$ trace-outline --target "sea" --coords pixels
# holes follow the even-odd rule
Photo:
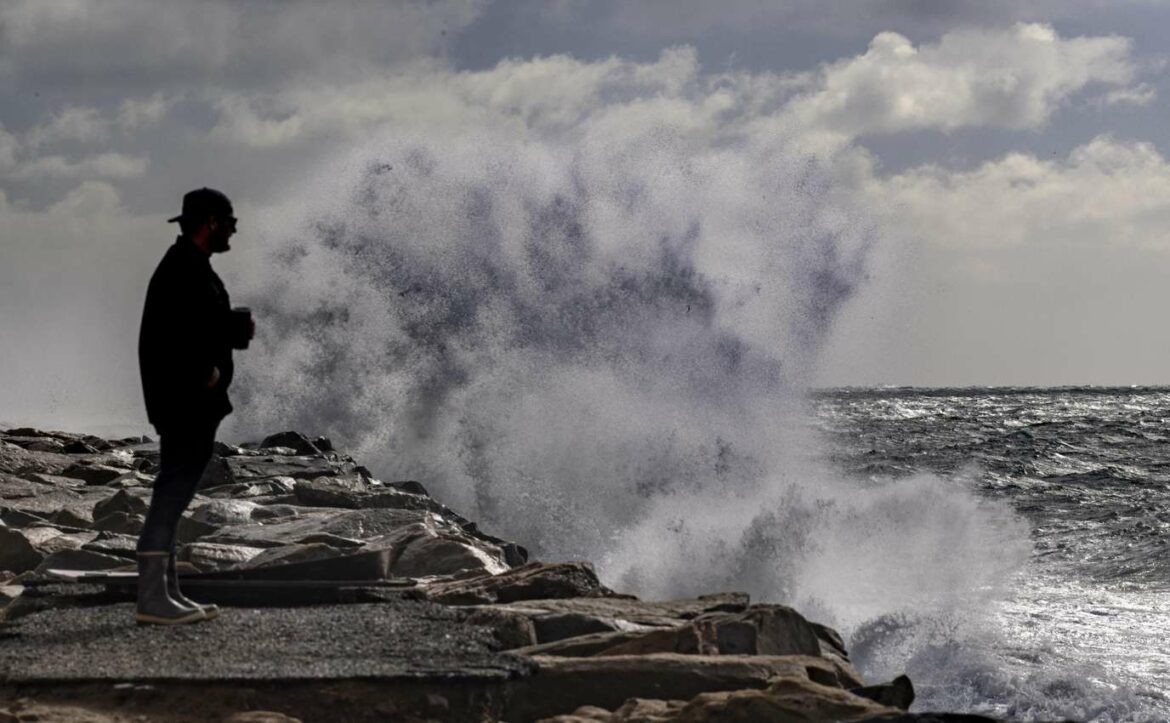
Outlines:
[[[863,673],[887,675],[902,666],[914,681],[919,697],[913,710],[947,710],[1005,716],[1021,720],[1170,721],[1170,388],[1021,387],[1017,388],[855,388],[818,391],[811,396],[810,420],[826,441],[825,462],[845,476],[873,484],[924,476],[936,484],[962,487],[1026,521],[1031,547],[1029,559],[984,606],[980,630],[960,632],[956,626],[926,638],[913,632],[914,620],[881,620],[852,632],[851,648]]]

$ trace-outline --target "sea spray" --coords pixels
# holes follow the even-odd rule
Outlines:
[[[265,240],[268,266],[264,282],[244,293],[260,320],[254,351],[241,367],[235,433],[284,427],[330,434],[385,479],[420,479],[439,497],[497,534],[524,542],[542,559],[592,559],[606,582],[654,598],[742,588],[761,600],[793,603],[848,632],[869,620],[909,609],[936,616],[978,604],[1026,556],[1026,535],[963,487],[937,481],[844,480],[818,461],[817,443],[803,422],[803,394],[837,314],[863,282],[878,232],[827,163],[773,134],[743,133],[744,123],[703,124],[661,109],[651,99],[626,97],[575,123],[541,124],[491,116],[464,132],[408,130],[370,141],[331,169],[299,200],[296,222]]]

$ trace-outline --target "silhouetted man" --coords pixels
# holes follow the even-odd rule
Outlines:
[[[175,536],[179,518],[189,504],[211,455],[218,425],[232,409],[227,392],[233,376],[232,348],[245,348],[254,330],[249,316],[231,310],[228,294],[210,264],[210,255],[229,251],[229,240],[237,228],[230,200],[219,191],[203,188],[184,194],[181,215],[168,220],[180,224],[181,234],[159,264],[149,283],[139,336],[139,363],[148,417],[160,436],[160,466],[144,526],[137,548],[139,576],[136,620],[144,624],[183,624],[217,617],[217,607],[195,603],[180,592],[175,568]]]

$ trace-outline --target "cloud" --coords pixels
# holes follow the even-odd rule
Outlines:
[[[156,125],[161,122],[178,100],[176,96],[158,92],[148,97],[142,98],[127,98],[121,102],[117,115],[117,124],[124,132],[131,133],[140,129]]]
[[[7,174],[10,179],[25,180],[41,178],[79,178],[96,177],[116,179],[132,178],[142,176],[146,173],[149,163],[148,158],[117,153],[103,153],[72,160],[62,155],[50,155],[38,157],[28,162],[19,165]]]
[[[72,87],[126,89],[142,86],[212,84],[240,87],[266,85],[295,78],[362,74],[376,67],[420,56],[441,54],[450,36],[480,16],[483,0],[402,0],[398,2],[352,1],[340,12],[333,5],[306,0],[238,2],[207,0],[196,3],[181,0],[107,0],[98,4],[81,0],[12,0],[0,6],[0,65],[27,84],[51,83],[56,88]]]
[[[1114,91],[1137,92],[1128,86],[1135,74],[1130,41],[1119,37],[1061,38],[1049,25],[1019,24],[1007,30],[963,30],[945,34],[938,43],[915,46],[904,36],[889,32],[876,35],[863,55],[827,65],[820,71],[816,89],[791,102],[784,114],[796,128],[842,142],[864,135],[930,129],[945,132],[976,126],[1021,130],[1041,128],[1059,108],[1075,94],[1093,85],[1111,86]]]
[[[874,207],[891,208],[890,220],[906,233],[931,244],[975,252],[985,249],[1038,244],[1046,246],[1094,245],[1113,248],[1130,247],[1170,252],[1170,164],[1151,143],[1119,140],[1104,134],[1079,147],[1062,160],[1045,160],[1026,153],[1011,153],[969,171],[955,172],[928,165],[885,179],[872,179],[868,190]]]
[[[50,115],[47,121],[33,128],[25,134],[23,142],[29,147],[35,149],[45,145],[63,142],[76,141],[86,143],[106,140],[109,132],[110,122],[98,109],[90,107],[67,106]]]

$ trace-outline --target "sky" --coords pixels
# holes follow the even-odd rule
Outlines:
[[[1170,297],[1170,74],[1170,4],[1161,0],[1031,1],[898,0],[775,2],[752,0],[444,0],[380,2],[97,0],[6,0],[0,4],[0,340],[0,420],[18,423],[144,425],[134,347],[147,279],[175,232],[167,223],[188,189],[210,184],[233,197],[241,221],[233,252],[214,262],[239,299],[262,290],[266,249],[308,200],[338,192],[321,175],[373,138],[424,133],[463,140],[487,125],[568,137],[601,127],[618,134],[647,121],[709,134],[715,144],[776,139],[825,168],[832,190],[877,230],[861,285],[835,315],[811,382],[817,385],[1118,385],[1170,383],[1170,332],[1163,320]]]

